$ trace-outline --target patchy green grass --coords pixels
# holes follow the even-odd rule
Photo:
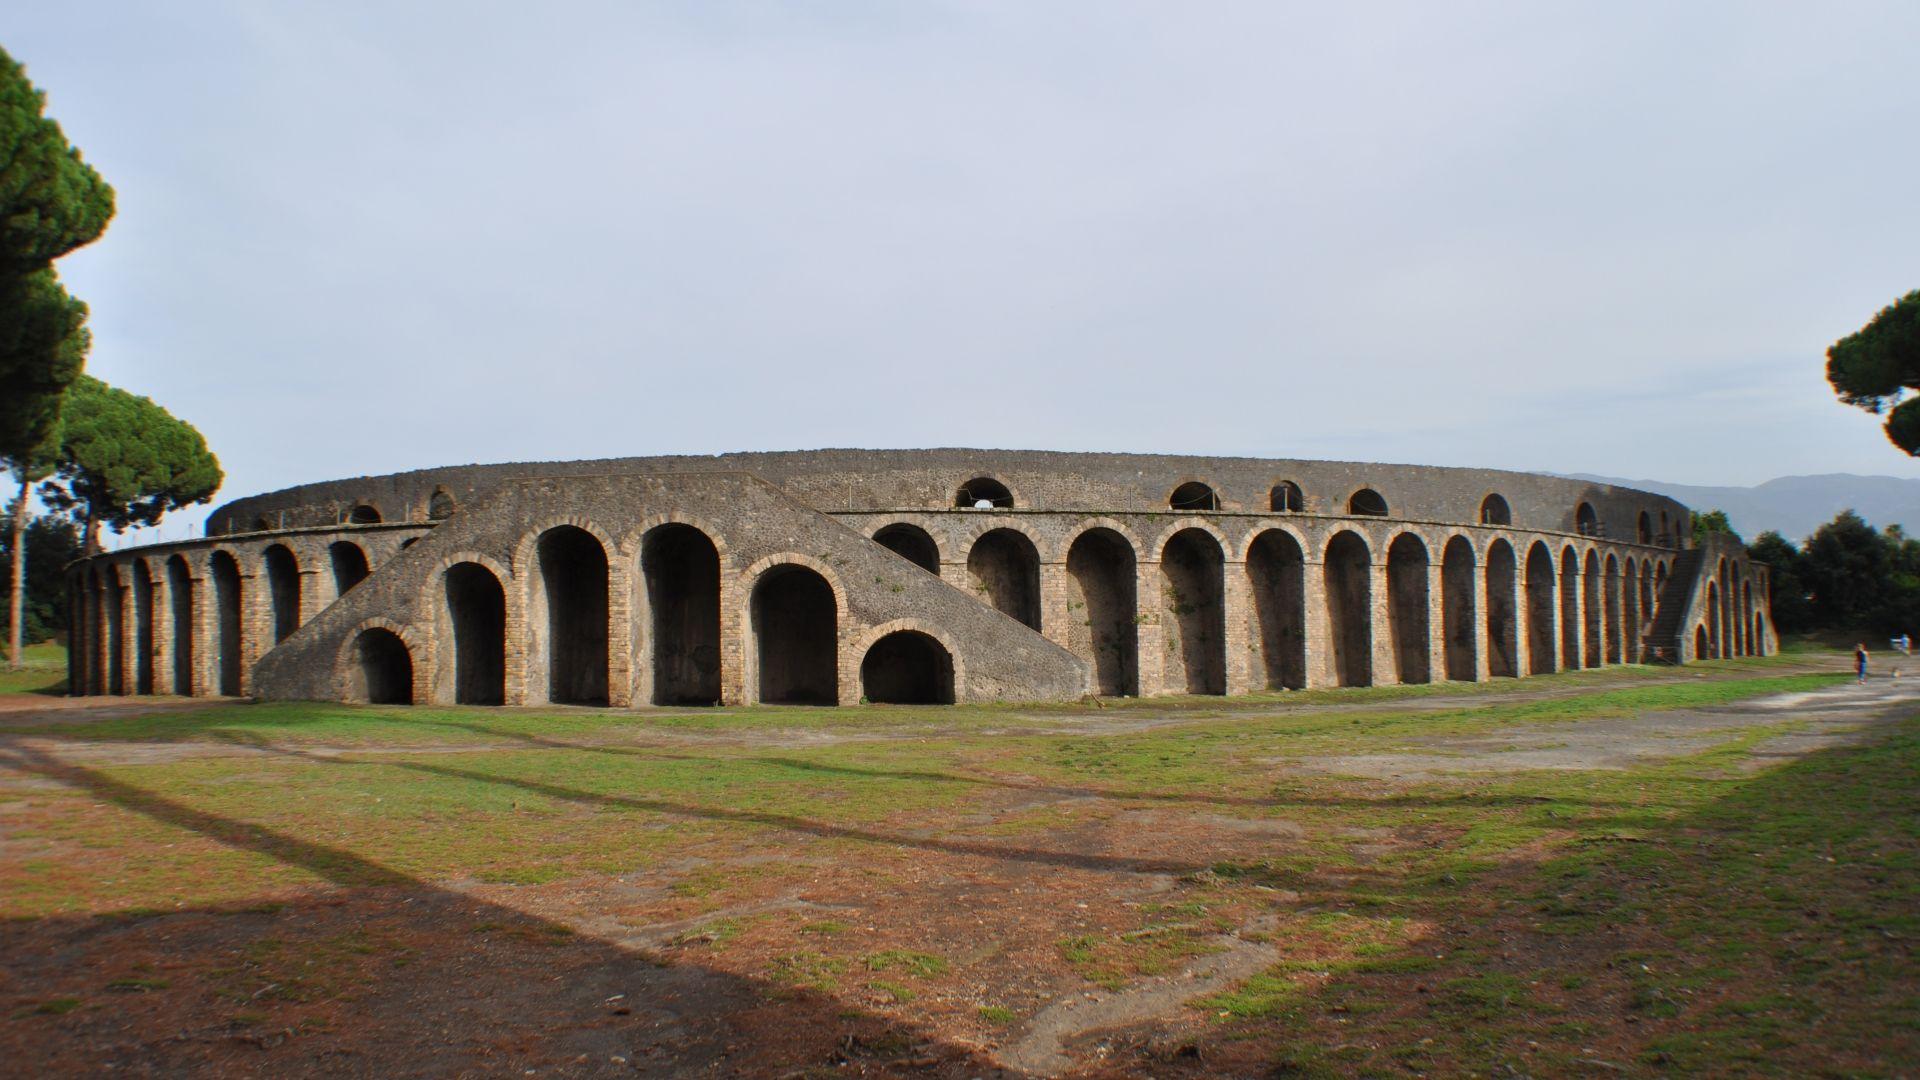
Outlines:
[[[67,656],[65,647],[52,642],[26,646],[23,650],[23,667],[17,671],[5,666],[4,646],[0,646],[0,694],[60,694],[65,692]]]

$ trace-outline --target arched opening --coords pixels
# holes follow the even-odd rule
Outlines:
[[[455,704],[488,706],[505,704],[506,601],[502,584],[491,569],[479,563],[461,562],[447,569],[444,580],[447,623],[443,626],[451,634],[453,659],[452,678]]]
[[[1104,696],[1130,696],[1138,694],[1137,657],[1137,602],[1136,553],[1125,537],[1111,529],[1097,528],[1082,532],[1070,546],[1067,559],[1069,626],[1069,648],[1092,663],[1095,693]]]
[[[216,626],[215,635],[216,650],[215,667],[218,693],[228,697],[241,694],[242,678],[242,583],[236,559],[228,552],[216,551],[211,558],[210,566],[214,589]]]
[[[1516,599],[1517,561],[1512,547],[1504,540],[1495,540],[1489,547],[1487,556],[1486,581],[1489,676],[1494,677],[1517,677],[1521,672],[1518,639],[1518,616]]]
[[[1325,593],[1330,632],[1329,639],[1333,678],[1338,686],[1366,686],[1372,683],[1371,658],[1372,633],[1371,618],[1371,556],[1365,541],[1355,532],[1341,531],[1333,536],[1327,546],[1323,565]]]
[[[1039,556],[1034,544],[1024,534],[1012,529],[1001,528],[989,531],[976,540],[968,554],[968,571],[972,587],[990,606],[1035,630],[1040,630]]]
[[[1402,684],[1423,684],[1431,681],[1430,604],[1430,557],[1426,545],[1412,533],[1402,533],[1389,544],[1387,573],[1389,625],[1395,660],[1397,681]]]
[[[277,644],[293,634],[300,626],[300,587],[298,567],[293,553],[286,546],[275,544],[265,550],[264,559],[268,581],[271,615],[272,641]]]
[[[451,517],[457,509],[456,501],[450,492],[444,487],[438,487],[429,498],[427,513],[429,520],[441,520]]]
[[[1389,512],[1388,504],[1381,494],[1370,488],[1363,488],[1353,492],[1348,501],[1348,514],[1360,516],[1387,516]]]
[[[1561,661],[1565,670],[1576,670],[1582,666],[1581,630],[1579,557],[1570,545],[1562,551],[1560,581]]]
[[[1759,637],[1753,606],[1751,583],[1746,581],[1742,586],[1742,597],[1741,606],[1745,648],[1743,655],[1756,656],[1760,654]]]
[[[1668,512],[1663,509],[1660,513],[1660,525],[1659,542],[1663,545],[1670,544],[1672,537],[1671,519]]]
[[[1502,495],[1494,493],[1486,496],[1480,507],[1480,523],[1484,525],[1502,526],[1511,525],[1511,513],[1509,505]]]
[[[1267,689],[1300,689],[1306,686],[1305,555],[1298,541],[1284,530],[1270,529],[1257,536],[1247,552],[1247,565],[1264,671],[1264,684]]]
[[[759,701],[770,704],[835,705],[838,700],[837,651],[837,605],[833,590],[824,577],[807,567],[787,564],[768,569],[755,584],[751,598],[751,620],[757,648]]]
[[[127,692],[125,642],[125,588],[121,581],[118,568],[110,564],[105,567],[100,586],[100,601],[106,617],[102,620],[108,634],[106,683],[109,693],[122,696]]]
[[[929,533],[918,526],[906,523],[896,523],[884,527],[874,534],[873,539],[877,543],[931,574],[939,575],[939,554],[937,545]]]
[[[1707,651],[1705,656],[1716,659],[1723,657],[1722,644],[1724,639],[1721,604],[1721,594],[1717,582],[1710,581],[1708,589]]]
[[[1304,510],[1304,495],[1300,485],[1291,481],[1284,481],[1271,488],[1269,502],[1270,510],[1274,512],[1300,512]]]
[[[1582,596],[1584,663],[1589,669],[1602,666],[1605,649],[1603,633],[1603,612],[1605,604],[1603,595],[1600,563],[1596,552],[1588,551],[1585,557]]]
[[[1696,660],[1706,659],[1710,658],[1710,643],[1706,626],[1704,624],[1696,626],[1694,638],[1694,656]]]
[[[1590,503],[1581,502],[1576,509],[1576,531],[1580,534],[1586,536],[1596,536],[1600,534],[1599,521],[1596,510]]]
[[[1547,674],[1556,670],[1556,657],[1554,643],[1554,623],[1555,591],[1553,558],[1545,544],[1537,542],[1530,548],[1526,566],[1526,602],[1528,658],[1527,672],[1532,675]]]
[[[1642,663],[1642,632],[1638,562],[1629,557],[1624,564],[1624,574],[1621,592],[1622,602],[1622,650],[1621,663]]]
[[[343,595],[370,575],[368,560],[363,550],[356,544],[346,541],[338,541],[329,545],[329,558],[336,588],[336,596]]]
[[[1621,619],[1622,615],[1621,584],[1616,556],[1609,555],[1604,564],[1601,595],[1603,608],[1603,622],[1602,629],[1604,645],[1603,662],[1609,664],[1622,663]]]
[[[953,658],[939,641],[925,633],[903,630],[885,635],[869,649],[861,664],[862,693],[865,700],[872,703],[905,704],[951,704],[955,701]]]
[[[1203,529],[1183,529],[1168,540],[1161,554],[1163,606],[1162,621],[1169,675],[1182,674],[1184,691],[1189,694],[1225,694],[1224,556],[1218,540]]]
[[[537,570],[527,623],[530,629],[546,632],[529,657],[529,668],[544,669],[547,682],[545,699],[553,703],[603,705],[609,702],[609,568],[604,548],[596,537],[577,526],[561,525],[548,530],[537,539]]]
[[[982,509],[998,509],[1011,508],[1015,505],[1012,494],[1005,484],[990,477],[977,477],[963,484],[957,489],[954,506],[961,508]]]
[[[382,522],[382,517],[378,509],[369,504],[362,503],[354,506],[350,511],[348,517],[348,524],[357,525],[376,524]]]
[[[1640,587],[1641,595],[1640,610],[1641,624],[1636,629],[1636,641],[1641,650],[1642,660],[1645,659],[1644,640],[1656,615],[1655,606],[1656,598],[1654,569],[1651,560],[1643,560],[1640,565]]]
[[[1443,549],[1441,584],[1442,633],[1444,646],[1445,678],[1454,681],[1475,681],[1477,674],[1475,588],[1476,566],[1472,544],[1464,536],[1454,536]]]
[[[184,557],[175,554],[167,561],[168,591],[171,625],[173,692],[180,695],[191,695],[195,692],[194,677],[194,588],[190,569]]]
[[[363,631],[355,638],[352,648],[352,666],[349,676],[348,699],[372,704],[411,705],[413,698],[413,669],[412,658],[405,642],[391,630],[375,627]]]
[[[651,646],[653,661],[653,703],[660,705],[709,705],[718,703],[721,695],[720,562],[716,546],[704,532],[690,525],[673,522],[648,531],[642,543],[642,563],[651,615]]]
[[[1198,481],[1191,481],[1180,484],[1170,495],[1168,501],[1170,509],[1177,511],[1192,511],[1199,512],[1218,511],[1219,505],[1216,493],[1208,484]]]
[[[1644,510],[1638,513],[1636,534],[1639,543],[1644,545],[1650,544],[1652,537],[1652,529],[1650,515]]]
[[[154,654],[155,634],[153,602],[153,580],[145,560],[137,560],[131,565],[133,611],[135,638],[133,689],[136,694],[153,694],[155,690]]]

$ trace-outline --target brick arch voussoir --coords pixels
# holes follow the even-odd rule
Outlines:
[[[953,547],[947,527],[936,522],[940,515],[916,513],[896,513],[872,517],[861,531],[868,540],[874,540],[880,532],[895,525],[907,525],[915,527],[926,533],[935,545],[938,564],[946,564],[948,549]]]
[[[1122,522],[1104,515],[1081,520],[1061,542],[1058,561],[1064,562],[1079,539],[1091,532],[1102,529],[1112,531],[1124,539],[1130,546],[1136,563],[1148,559],[1151,553],[1134,529]]]
[[[645,517],[623,535],[618,550],[620,558],[637,566],[647,534],[658,528],[673,524],[684,525],[700,531],[714,546],[723,572],[731,567],[733,560],[732,550],[723,532],[707,519],[675,509]]]
[[[850,670],[840,672],[842,679],[852,678],[854,685],[858,685],[861,669],[869,650],[882,639],[894,633],[908,631],[923,633],[937,641],[947,652],[953,666],[955,700],[963,700],[965,684],[965,663],[962,653],[952,636],[944,629],[934,624],[915,617],[902,617],[869,627],[854,639],[853,647],[846,651],[846,662]]]
[[[515,543],[512,560],[514,576],[522,578],[531,577],[521,571],[532,566],[539,538],[552,529],[563,526],[575,526],[590,534],[600,543],[609,563],[613,564],[620,549],[609,532],[584,515],[557,515],[532,522],[523,532],[519,540]]]
[[[1238,561],[1244,562],[1249,560],[1252,547],[1264,535],[1270,532],[1278,532],[1289,536],[1298,546],[1302,554],[1303,562],[1311,559],[1315,549],[1305,529],[1290,522],[1267,520],[1260,520],[1252,525],[1235,549],[1238,553]]]
[[[1038,561],[1044,563],[1057,561],[1049,550],[1051,545],[1047,544],[1024,522],[978,522],[971,525],[962,543],[959,561],[964,562],[970,561],[973,549],[984,536],[995,531],[1007,530],[1025,537],[1035,550]]]
[[[1167,545],[1176,534],[1191,529],[1197,529],[1211,535],[1220,547],[1223,560],[1230,558],[1237,550],[1244,557],[1244,550],[1238,547],[1218,525],[1202,517],[1183,515],[1164,526],[1155,536],[1152,546],[1142,557],[1143,561],[1160,562]]]
[[[412,680],[410,696],[415,704],[428,700],[432,687],[432,663],[431,635],[421,633],[411,626],[382,616],[372,616],[357,623],[343,636],[336,650],[333,667],[337,684],[345,679],[345,671],[350,662],[352,649],[362,634],[372,629],[383,629],[394,633],[408,649]]]

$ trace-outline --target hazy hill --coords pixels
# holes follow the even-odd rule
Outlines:
[[[1898,523],[1912,532],[1920,528],[1920,480],[1847,474],[1780,477],[1753,487],[1697,486],[1576,474],[1576,478],[1622,485],[1669,496],[1697,511],[1720,509],[1727,512],[1736,530],[1748,541],[1767,530],[1776,530],[1792,540],[1802,539],[1844,509],[1852,508],[1876,528]]]

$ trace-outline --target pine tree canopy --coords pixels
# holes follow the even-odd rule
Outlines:
[[[63,393],[82,370],[90,342],[86,304],[68,295],[51,267],[23,275],[0,275],[0,388],[0,458],[29,470],[38,459],[49,458],[57,449],[56,437]]]
[[[132,526],[156,524],[167,511],[210,500],[223,481],[223,472],[199,431],[147,398],[109,386],[92,377],[81,375],[68,390],[62,424],[60,464],[54,481],[42,486],[42,497],[52,508],[69,511],[85,523],[88,545],[95,543],[97,526],[105,524],[118,532]]]
[[[110,186],[85,162],[54,121],[44,116],[45,95],[28,80],[22,66],[0,49],[0,274],[28,273],[99,237],[114,213],[114,195]]]
[[[1878,414],[1893,406],[1884,427],[1891,441],[1911,455],[1920,455],[1920,397],[1901,400],[1907,391],[1920,389],[1920,290],[1914,290],[1882,310],[1860,330],[1837,341],[1828,349],[1827,379],[1842,401]]]

